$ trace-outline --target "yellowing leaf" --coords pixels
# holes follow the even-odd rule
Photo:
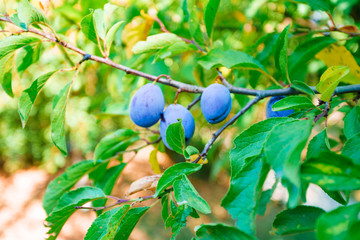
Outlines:
[[[316,87],[316,90],[321,93],[321,95],[320,99],[324,101],[329,101],[335,89],[340,82],[350,71],[348,67],[344,66],[332,66],[325,71],[321,77],[319,82]]]
[[[349,33],[359,33],[359,30],[357,26],[353,25],[345,25],[347,26],[343,26],[339,28],[339,30]]]
[[[157,155],[158,149],[156,148],[152,150],[149,157],[149,161],[152,169],[156,174],[161,174],[161,170],[158,162]]]
[[[139,41],[145,40],[148,35],[154,21],[154,20],[146,18],[146,19],[143,18],[139,16],[135,17],[134,17],[132,21],[125,26],[123,31],[122,34],[122,40],[123,42],[126,46],[125,50],[128,58],[132,55],[132,50],[136,43]]]
[[[347,76],[342,79],[342,82],[352,84],[359,84],[360,82],[360,68],[350,51],[347,50],[346,47],[333,44],[332,44],[317,54],[315,57],[323,61],[327,67],[336,66],[346,66],[350,68],[350,72]]]
[[[186,160],[189,162],[194,162],[199,156],[199,154],[193,154],[195,155],[191,155],[189,159]],[[198,162],[196,163],[199,164],[207,164],[208,162],[209,161],[205,158],[206,159],[200,158]]]

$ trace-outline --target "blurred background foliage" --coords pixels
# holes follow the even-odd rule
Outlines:
[[[64,72],[56,74],[49,80],[37,99],[26,127],[22,129],[17,107],[20,94],[40,75],[61,68],[70,68],[82,58],[69,50],[64,56],[64,50],[52,43],[44,42],[26,49],[19,50],[16,54],[13,84],[14,98],[10,98],[1,89],[0,94],[0,162],[2,171],[9,173],[32,166],[37,166],[52,173],[76,160],[91,159],[96,145],[103,136],[115,129],[128,127],[140,131],[149,136],[149,131],[137,128],[130,120],[128,113],[128,107],[131,95],[147,81],[138,77],[127,75],[123,72],[95,62],[86,62],[80,66],[80,73],[74,83],[66,114],[66,127],[69,156],[65,158],[52,143],[50,137],[50,118],[53,97],[73,78],[73,72]],[[109,26],[121,20],[126,21],[117,33],[110,56],[113,61],[154,75],[167,74],[174,79],[188,83],[206,86],[215,81],[216,71],[204,71],[195,61],[202,54],[190,52],[154,62],[155,56],[150,54],[134,55],[129,50],[134,42],[144,39],[149,35],[161,32],[159,25],[148,20],[140,15],[141,10],[158,16],[162,20],[169,31],[186,38],[190,38],[188,23],[182,7],[183,1],[170,0],[164,1],[140,0],[51,0],[32,0],[31,3],[44,11],[59,36],[91,54],[101,55],[97,45],[86,39],[80,29],[80,22],[83,17],[90,13],[90,9],[104,8]],[[321,28],[329,24],[329,19],[325,12],[311,10],[309,6],[288,1],[244,0],[222,0],[215,20],[212,41],[205,39],[211,46],[244,51],[257,58],[275,78],[278,78],[272,54],[277,35],[289,24],[294,28]],[[244,129],[254,123],[265,118],[264,100],[236,122],[235,127],[226,131],[210,151],[206,177],[210,176],[214,180],[222,170],[228,171],[228,151],[232,146],[232,139]],[[360,0],[330,0],[335,7],[333,17],[338,25],[355,25],[360,27]],[[223,69],[224,73],[233,84],[240,87],[255,87],[259,89],[265,89],[272,85],[268,78],[253,71],[236,70],[230,73]],[[207,124],[197,103],[191,111],[196,121],[196,131],[191,144],[201,149],[211,136],[212,132],[219,128],[222,124],[212,125]],[[327,66],[319,59],[313,59],[306,66],[302,66],[293,78],[315,85]],[[358,37],[345,41],[340,41],[354,56],[356,61],[360,64],[360,54]],[[1,13],[13,14],[17,6],[17,0],[2,0],[0,4]],[[300,44],[310,38],[311,34],[294,34],[290,38],[290,52]],[[233,107],[229,119],[249,100],[247,96],[233,96]],[[167,104],[173,103],[177,89],[161,85]],[[336,124],[328,130],[335,143],[341,142],[343,132]],[[196,95],[181,92],[178,102],[185,106],[195,99]],[[200,20],[207,1],[195,1]],[[330,33],[337,40],[344,39],[348,36],[340,33]],[[32,59],[33,64],[29,66],[27,59]],[[158,124],[151,129],[158,130]]]

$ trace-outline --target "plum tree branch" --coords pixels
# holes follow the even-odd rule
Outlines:
[[[87,60],[90,60],[108,65],[109,66],[118,69],[127,73],[148,79],[150,81],[156,81],[163,84],[179,89],[183,92],[198,93],[202,93],[205,88],[195,85],[183,83],[172,79],[170,77],[165,79],[160,77],[160,79],[156,76],[139,71],[114,62],[108,58],[100,57],[95,55],[91,55],[87,53],[83,50],[63,40],[56,38],[52,33],[46,33],[34,28],[29,27],[28,30],[22,30],[17,33],[32,33],[41,36],[51,42],[56,43],[83,56],[88,56]],[[221,72],[217,71],[220,75],[221,79],[225,86],[227,86],[232,93],[237,94],[257,96],[258,95],[262,96],[262,98],[274,96],[287,95],[297,95],[302,93],[292,88],[279,89],[273,90],[258,90],[236,87],[232,85],[222,76]],[[358,85],[354,85],[339,87],[335,90],[335,95],[344,93],[355,92],[360,92],[360,84]],[[9,17],[5,16],[4,17],[0,17],[0,21],[6,22],[12,24],[14,24]],[[317,93],[318,93],[315,89],[315,87],[311,88]]]
[[[29,27],[28,30],[22,30],[16,33],[18,34],[25,33],[30,33],[35,34],[44,38],[48,41],[58,44],[65,48],[73,51],[83,56],[83,60],[90,60],[101,63],[120,70],[130,74],[145,78],[150,81],[156,81],[162,84],[170,86],[179,89],[177,91],[193,93],[201,93],[206,89],[202,87],[195,85],[183,83],[175,80],[170,77],[162,78],[160,76],[156,76],[139,71],[114,62],[107,57],[101,57],[94,55],[90,55],[83,50],[65,41],[50,33],[42,32],[41,30]],[[199,158],[194,161],[198,162],[201,157],[205,158],[213,144],[219,136],[227,127],[231,125],[250,108],[259,101],[264,98],[275,96],[304,94],[303,93],[291,87],[282,89],[266,90],[259,90],[237,87],[229,83],[219,70],[217,70],[219,76],[223,84],[229,89],[231,93],[244,95],[255,96],[251,101],[232,118],[221,127],[218,131],[214,133],[212,138],[205,146]],[[353,92],[360,92],[360,84],[355,85],[343,86],[335,88],[334,95]],[[8,16],[1,16],[0,21],[14,24]],[[188,105],[188,110],[200,100],[200,96],[199,95],[193,102]],[[315,87],[311,87],[314,92],[317,93]]]
[[[184,83],[174,80],[170,78],[164,79],[159,79],[157,80],[158,76],[151,75],[131,68],[125,66],[114,62],[110,59],[93,55],[87,53],[81,49],[63,40],[57,38],[52,34],[43,32],[37,29],[29,27],[28,30],[22,30],[18,33],[26,33],[26,32],[35,34],[40,36],[46,39],[51,42],[56,43],[66,48],[84,56],[87,55],[91,56],[87,59],[94,61],[105,64],[109,66],[123,71],[129,74],[135,75],[153,81],[158,80],[156,81],[160,83],[179,89],[183,92],[199,93],[203,92],[204,88],[199,86]],[[0,21],[9,23],[14,24],[9,17],[0,17]]]
[[[244,95],[261,96],[261,98],[265,98],[275,96],[290,95],[294,95],[303,94],[303,93],[291,87],[283,89],[265,90],[257,90],[244,88],[236,87],[229,83],[219,70],[217,70],[221,80],[226,87],[229,88],[229,89],[231,93]],[[340,86],[335,89],[334,94],[335,95],[354,92],[360,92],[360,84],[355,84],[357,85]],[[315,92],[313,93],[319,94],[315,87],[312,86],[311,89]]]

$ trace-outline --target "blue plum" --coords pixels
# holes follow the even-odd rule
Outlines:
[[[130,105],[130,117],[133,122],[137,125],[141,127],[149,127],[157,123],[160,118],[165,106],[165,102],[163,94],[159,86],[149,83],[140,88],[135,94],[131,100]]]
[[[266,116],[267,118],[278,117],[286,117],[294,113],[294,110],[275,111],[272,110],[272,106],[278,101],[286,97],[284,96],[272,96],[267,104],[266,111]]]
[[[202,94],[201,99],[201,109],[204,116],[207,121],[212,124],[218,123],[222,121],[227,117],[230,112],[232,106],[232,102],[230,92],[226,87],[220,84],[217,83],[209,85]]]
[[[194,133],[195,127],[195,122],[193,117],[189,110],[179,104],[170,104],[166,109],[163,114],[163,117],[160,122],[160,134],[164,143],[167,148],[171,149],[171,148],[166,141],[166,131],[168,127],[170,124],[178,122],[178,119],[182,119],[182,124],[184,128],[185,136],[185,141],[187,144],[192,137]]]

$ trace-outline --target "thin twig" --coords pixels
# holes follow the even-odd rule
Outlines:
[[[338,32],[350,35],[352,37],[360,36],[360,32],[350,32],[340,28],[336,28],[322,29],[317,29],[315,30],[309,29],[298,28],[293,30],[301,33],[296,33],[295,36],[301,36],[306,34],[327,33],[334,32]]]
[[[125,203],[137,203],[148,200],[156,198],[155,195],[148,195],[150,196],[141,197],[133,199],[121,199],[111,196],[106,196],[106,198],[109,198],[116,199],[118,200],[114,203],[109,205],[107,205],[100,207],[92,207],[76,206],[73,208],[78,209],[90,209],[94,211],[97,211],[105,209],[119,205]]]
[[[225,129],[231,125],[241,116],[255,104],[262,99],[261,96],[257,96],[253,99],[243,108],[227,122],[218,130],[214,133],[211,139],[205,146],[199,157],[193,162],[196,163],[201,159],[199,158],[205,159],[207,155],[213,144],[220,135]]]
[[[332,16],[329,12],[326,12],[330,19],[333,25],[334,26],[329,28],[331,29],[337,29],[335,22]]]
[[[330,108],[330,104],[329,102],[325,102],[325,107],[321,114],[320,114],[316,116],[315,115],[314,122],[315,123],[321,119],[323,117],[325,117],[326,121],[325,122],[325,127],[327,127],[327,118],[329,114]]]
[[[201,100],[201,95],[199,96],[190,103],[187,107],[188,111],[189,110],[197,103]]]

